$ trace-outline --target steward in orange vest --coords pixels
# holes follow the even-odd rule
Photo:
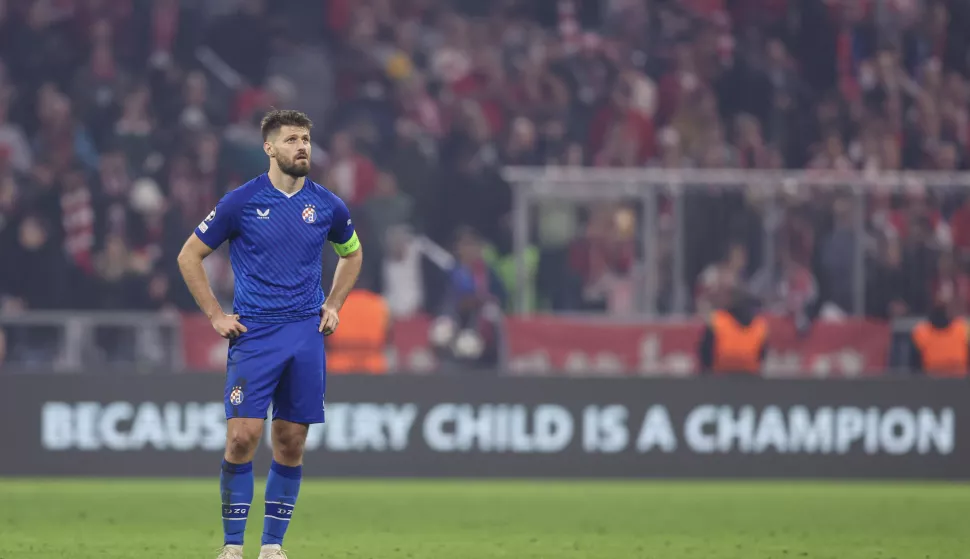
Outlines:
[[[759,376],[767,349],[767,338],[768,332],[767,321],[753,312],[750,304],[737,297],[735,303],[725,310],[717,310],[712,313],[702,336],[698,353],[702,373],[712,373],[716,375],[733,374],[740,374],[748,376]]]
[[[911,353],[910,366],[913,371],[937,378],[966,378],[970,364],[970,329],[963,318],[951,319],[944,305],[937,305],[930,313],[929,318],[919,322],[911,332],[912,349]]]
[[[387,304],[381,295],[365,289],[356,288],[348,295],[340,312],[340,322],[338,328],[326,340],[327,373],[346,373],[385,374],[388,368],[385,352],[389,337],[390,323],[390,312]]]

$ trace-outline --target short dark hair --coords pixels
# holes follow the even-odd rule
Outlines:
[[[263,118],[261,122],[261,131],[264,142],[273,133],[277,131],[283,126],[294,126],[312,129],[313,123],[306,114],[302,112],[294,110],[280,110],[274,109],[267,113]]]

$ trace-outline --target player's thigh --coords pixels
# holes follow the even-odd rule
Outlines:
[[[324,419],[324,406],[326,375],[326,359],[324,349],[324,335],[318,331],[319,320],[315,318],[309,320],[293,324],[291,332],[294,351],[291,359],[282,376],[274,394],[273,403],[273,418],[285,420],[294,423],[322,423]]]
[[[305,441],[308,434],[308,424],[292,422],[287,420],[277,419],[272,421],[271,429],[273,439],[279,441],[285,445],[294,444],[301,444]]]
[[[289,359],[289,353],[286,349],[286,341],[280,333],[280,325],[247,323],[247,331],[231,342],[228,357],[226,382],[224,392],[226,418],[248,418],[265,419],[274,393],[280,381]]]

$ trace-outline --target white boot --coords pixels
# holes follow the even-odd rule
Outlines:
[[[239,545],[225,545],[216,559],[244,559],[243,550],[243,546]]]
[[[259,559],[288,559],[286,554],[282,549],[280,545],[273,544],[269,545],[263,545],[260,552]]]

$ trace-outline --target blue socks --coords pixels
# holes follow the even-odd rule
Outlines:
[[[223,460],[220,478],[220,486],[222,502],[222,513],[224,532],[224,544],[229,545],[242,545],[243,541],[247,518],[254,493],[254,477],[252,469],[252,462],[241,464],[234,464]]]
[[[265,512],[262,545],[281,545],[292,515],[299,491],[302,477],[302,466],[287,466],[277,463],[274,459],[268,476],[265,494]]]
[[[281,545],[296,503],[302,477],[302,466],[289,467],[273,461],[267,481],[265,496],[265,512],[262,545]],[[220,478],[224,540],[225,545],[243,545],[246,522],[254,494],[254,476],[251,462],[243,464],[234,464],[223,460]]]

